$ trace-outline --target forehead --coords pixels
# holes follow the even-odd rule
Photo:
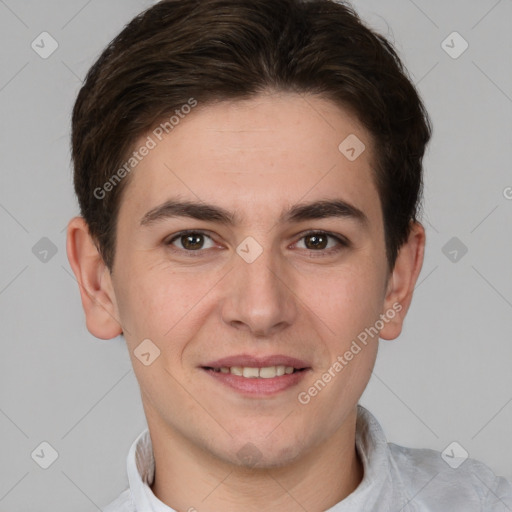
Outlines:
[[[150,209],[176,196],[192,201],[214,204],[235,212],[239,220],[262,220],[265,214],[282,215],[283,206],[319,199],[341,198],[365,212],[369,218],[380,214],[380,202],[375,185],[373,166],[374,157],[371,137],[354,116],[328,100],[310,95],[286,94],[264,94],[250,100],[223,102],[196,107],[190,114],[181,117],[167,135],[161,128],[150,132],[139,139],[135,149],[151,139],[152,148],[134,169],[121,206],[120,216],[127,214],[141,217]]]

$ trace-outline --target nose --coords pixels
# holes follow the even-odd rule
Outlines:
[[[269,337],[290,326],[295,322],[298,310],[296,297],[293,292],[294,284],[290,265],[274,251],[263,249],[262,253],[253,261],[247,260],[237,254],[234,255],[234,267],[227,277],[224,283],[224,299],[222,309],[222,318],[224,322],[235,328],[248,331],[255,337]]]

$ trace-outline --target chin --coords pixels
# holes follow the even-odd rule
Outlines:
[[[303,441],[299,441],[295,440],[288,435],[284,439],[276,436],[271,440],[273,433],[267,437],[259,435],[253,435],[247,434],[233,439],[232,445],[236,446],[235,451],[229,453],[229,462],[240,467],[244,467],[248,469],[266,469],[282,467],[291,463],[299,457],[304,448]]]

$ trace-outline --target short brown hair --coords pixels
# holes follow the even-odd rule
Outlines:
[[[385,38],[365,26],[349,5],[329,0],[163,0],[133,19],[107,47],[89,71],[75,103],[72,118],[72,155],[74,167],[74,184],[81,211],[106,265],[112,271],[115,254],[116,223],[123,191],[130,179],[129,175],[101,197],[96,193],[130,157],[135,141],[194,98],[201,106],[224,100],[248,99],[267,90],[317,94],[353,112],[372,135],[377,153],[375,180],[382,206],[389,268],[393,268],[399,249],[409,235],[411,221],[416,221],[422,193],[422,158],[431,134],[429,117],[395,50]]]

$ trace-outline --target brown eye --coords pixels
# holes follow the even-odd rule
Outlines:
[[[318,249],[325,249],[328,242],[328,236],[322,233],[320,234],[311,234],[304,237],[306,241],[306,247],[313,250]]]
[[[199,251],[202,249],[206,249],[211,247],[204,247],[206,239],[211,239],[211,237],[202,232],[194,231],[188,231],[179,233],[168,241],[165,244],[175,246],[177,250],[180,250],[190,252]],[[175,244],[179,241],[179,245]]]
[[[320,231],[315,231],[304,234],[300,240],[304,240],[304,248],[313,252],[318,252],[320,255],[334,253],[350,245],[348,241],[340,236],[338,236],[328,233]],[[330,240],[334,240],[336,242],[329,246]]]
[[[201,248],[204,242],[203,235],[199,234],[190,234],[186,235],[182,235],[180,238],[182,245],[185,249],[195,250]]]

